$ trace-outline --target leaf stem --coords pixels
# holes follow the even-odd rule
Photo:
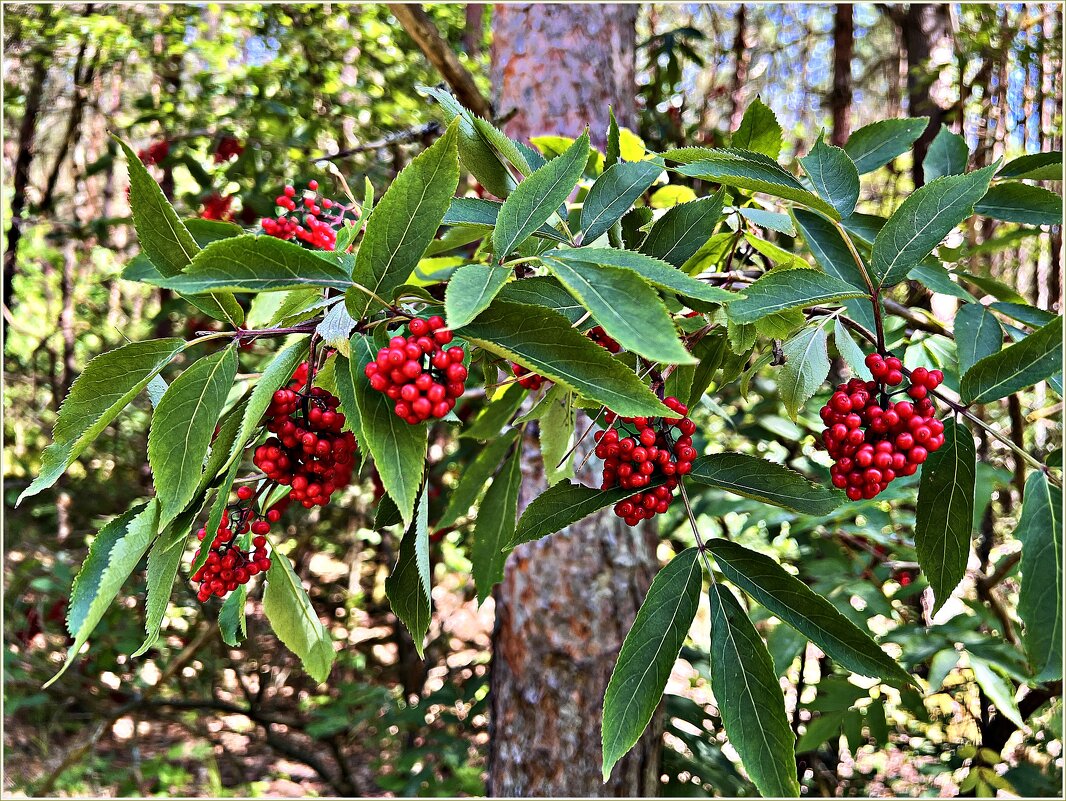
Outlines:
[[[696,543],[711,583],[712,584],[716,583],[711,565],[707,553],[707,549],[699,532],[695,517],[687,493],[684,481],[683,479],[678,482],[680,493]]]
[[[832,222],[844,241],[852,256],[868,288],[871,298],[876,329],[876,342],[877,352],[882,355],[886,355],[884,328],[879,293],[879,287],[875,287],[870,275],[859,254],[852,240],[840,222]]]

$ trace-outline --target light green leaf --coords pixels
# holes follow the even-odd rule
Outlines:
[[[602,718],[602,766],[604,781],[608,780],[614,766],[637,742],[653,716],[697,610],[703,581],[698,549],[690,548],[680,553],[657,574],[622,645],[605,694]]]
[[[834,342],[838,352],[851,369],[854,375],[865,380],[872,380],[872,375],[865,363],[865,355],[846,328],[838,318],[834,323]]]
[[[824,329],[820,325],[803,330],[796,336],[783,344],[782,349],[787,361],[775,373],[780,396],[790,417],[795,421],[799,411],[826,380],[830,366],[827,348],[827,337]]]
[[[582,175],[589,154],[589,139],[586,131],[561,155],[534,172],[520,183],[503,204],[493,231],[493,245],[497,259],[502,262],[517,247],[556,212],[566,200]]]
[[[221,635],[224,642],[231,647],[238,647],[242,639],[247,636],[245,609],[247,594],[247,585],[241,585],[227,597],[219,611],[218,622]]]
[[[213,434],[232,386],[237,367],[236,347],[229,346],[192,364],[170,386],[155,411],[148,439],[148,456],[160,505],[160,515],[164,525],[181,512],[192,497],[200,480],[204,463]]]
[[[580,220],[582,232],[579,242],[592,243],[612,226],[654,182],[663,171],[663,165],[654,161],[621,162],[608,168],[593,184],[583,202]]]
[[[871,266],[875,282],[881,287],[890,287],[904,279],[909,271],[920,262],[960,223],[973,213],[975,204],[985,195],[996,165],[962,175],[941,177],[919,188],[906,198],[880,230],[873,242]]]
[[[332,306],[316,329],[316,333],[324,346],[337,350],[343,356],[347,358],[350,354],[349,338],[357,323],[349,314],[344,304],[338,303]]]
[[[1031,180],[1063,180],[1063,151],[1051,151],[1022,156],[1010,161],[1000,171],[996,177],[1002,179],[1009,178]]]
[[[1063,328],[1062,317],[1059,316],[1024,339],[978,361],[964,374],[961,384],[961,394],[964,402],[969,404],[990,402],[1007,396],[1047,378],[1061,369]]]
[[[395,289],[407,281],[434,238],[458,186],[459,174],[457,143],[457,124],[453,121],[444,135],[410,162],[396,177],[375,207],[369,220],[357,254],[353,276],[355,282],[367,288],[381,298],[388,299]],[[360,319],[381,309],[381,304],[371,296],[354,288],[346,294],[346,303],[353,318]]]
[[[495,226],[502,206],[502,202],[481,198],[460,197],[453,198],[443,220],[444,225],[462,225],[469,226],[488,232]],[[562,243],[568,242],[565,236],[548,225],[544,224],[532,232],[532,236],[543,238]]]
[[[570,447],[575,428],[575,413],[572,393],[560,386],[554,386],[547,392],[544,402],[546,407],[540,417],[538,431],[547,484],[551,486],[564,479],[572,478],[574,474],[573,457],[561,464]]]
[[[909,149],[928,126],[928,117],[891,119],[875,122],[856,130],[845,144],[844,149],[853,161],[860,175],[870,172],[886,164]]]
[[[760,153],[775,160],[779,156],[783,141],[783,132],[774,112],[762,102],[757,96],[747,108],[740,124],[729,140],[731,147]]]
[[[781,311],[866,295],[855,287],[835,277],[814,269],[797,268],[788,270],[777,270],[766,274],[744,289],[745,298],[734,302],[728,306],[728,316],[737,322],[752,322]]]
[[[735,210],[744,218],[756,225],[783,233],[792,236],[796,236],[796,230],[791,217],[787,214],[754,207],[740,207]]]
[[[491,441],[500,436],[502,429],[509,425],[513,417],[527,396],[527,390],[517,383],[513,383],[502,392],[497,394],[475,419],[462,429],[460,436],[483,440]]]
[[[800,158],[799,160],[819,195],[833,206],[841,217],[847,217],[854,211],[859,195],[860,188],[858,171],[854,163],[845,151],[840,148],[828,145],[819,139],[808,155]]]
[[[925,182],[929,182],[943,176],[961,174],[965,172],[969,156],[969,151],[964,138],[954,133],[946,126],[942,125],[940,129],[932,141],[923,162],[923,174]]]
[[[1036,681],[1050,681],[1062,678],[1063,587],[1062,544],[1062,497],[1060,492],[1053,492],[1045,474],[1038,470],[1030,473],[1025,485],[1022,513],[1014,536],[1023,544],[1021,560],[1021,586],[1018,603],[1018,614],[1024,624],[1024,640],[1026,653]]]
[[[1015,699],[1015,692],[1009,680],[1003,676],[988,663],[975,657],[971,654],[969,658],[971,668],[977,683],[997,710],[1001,714],[1020,728],[1025,729],[1025,723]]]
[[[285,555],[272,548],[270,568],[267,573],[262,605],[264,613],[279,640],[300,659],[306,672],[319,684],[328,678],[335,656],[330,635],[319,619],[302,584]]]
[[[953,328],[956,341],[958,362],[961,375],[965,375],[977,361],[1000,351],[1003,341],[1003,331],[997,319],[986,307],[978,303],[967,303],[960,308],[956,315]]]
[[[772,660],[763,641],[731,590],[713,582],[709,591],[711,607],[711,685],[730,743],[737,751],[748,774],[764,797],[798,797],[800,788],[796,773],[795,752],[795,737],[785,710],[783,695]]]
[[[416,650],[421,658],[424,654],[424,642],[431,618],[431,601],[428,556],[428,504],[427,493],[422,492],[417,511],[401,542],[396,564],[385,583],[386,594],[396,615],[411,633]]]
[[[512,274],[509,268],[496,265],[474,264],[467,264],[458,268],[449,279],[445,293],[445,308],[448,327],[452,329],[460,328],[468,323],[488,307]]]
[[[1030,225],[1061,225],[1063,221],[1063,204],[1061,195],[1044,188],[1019,182],[1008,182],[992,185],[976,205],[975,212],[980,215],[1004,221]]]
[[[62,403],[53,432],[52,443],[44,450],[40,473],[18,498],[17,504],[51,486],[80,454],[186,345],[181,339],[169,338],[132,343],[93,358],[75,380],[68,395]]]
[[[749,455],[737,453],[721,453],[701,456],[696,459],[688,480],[803,514],[819,516],[828,514],[845,502],[845,495],[831,486],[812,483],[802,475],[784,466]]]
[[[976,455],[973,437],[965,426],[947,420],[944,433],[945,441],[941,448],[930,454],[923,467],[917,503],[914,538],[918,561],[934,593],[934,614],[940,609],[965,575],[971,542],[976,470]]]
[[[472,573],[477,593],[479,606],[488,598],[494,585],[502,580],[505,562],[510,550],[507,546],[514,538],[517,513],[518,494],[522,479],[520,464],[520,449],[515,449],[492,480],[479,508],[474,533],[474,539],[470,554]]]
[[[514,445],[520,431],[512,430],[490,440],[486,446],[478,451],[477,455],[462,471],[458,482],[448,499],[447,507],[436,524],[437,528],[445,528],[454,524],[459,518],[467,515],[474,504],[481,490],[500,464],[502,460]]]

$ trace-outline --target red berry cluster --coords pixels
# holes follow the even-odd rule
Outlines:
[[[199,584],[197,597],[203,603],[213,596],[222,598],[229,592],[246,583],[256,574],[269,570],[271,563],[266,551],[266,535],[270,529],[270,524],[280,519],[281,511],[276,508],[269,511],[263,516],[257,517],[250,506],[238,506],[232,510],[225,509],[215,535],[208,545],[210,551],[205,562],[192,576],[192,581]],[[244,485],[237,490],[239,501],[250,501],[255,493],[250,486]],[[247,550],[237,540],[251,532],[251,550]],[[206,537],[206,528],[200,528],[196,534],[202,543]],[[196,557],[202,552],[198,548]]]
[[[309,373],[308,363],[302,363],[288,386],[276,391],[266,413],[266,428],[275,435],[254,450],[253,462],[274,482],[292,487],[288,498],[300,503],[306,508],[327,504],[335,491],[349,484],[354,464],[355,440],[352,433],[342,431],[346,419],[344,414],[338,411],[339,399],[319,387],[307,388]]]
[[[231,220],[233,216],[232,206],[233,196],[223,196],[216,192],[205,197],[203,201],[203,208],[199,216],[203,219],[227,221]]]
[[[223,163],[228,161],[235,156],[239,157],[244,151],[244,147],[238,139],[232,136],[224,135],[219,140],[214,153],[214,159],[215,163]]]
[[[826,426],[822,436],[823,443],[835,461],[830,471],[834,486],[844,489],[851,500],[871,499],[885,489],[896,477],[913,475],[921,463],[944,443],[944,424],[935,418],[935,406],[927,394],[943,381],[942,372],[920,368],[912,372],[907,393],[915,402],[904,400],[891,402],[887,388],[901,385],[904,380],[901,362],[896,358],[872,354],[865,360],[875,380],[867,382],[857,378],[840,385],[819,413]]]
[[[142,150],[138,151],[138,158],[147,166],[155,165],[160,163],[168,157],[170,150],[170,143],[165,139],[154,143]]]
[[[511,362],[512,371],[518,379],[517,383],[525,389],[535,391],[541,388],[547,380],[542,376],[531,371],[519,364]],[[618,353],[621,349],[619,343],[609,336],[602,327],[596,326],[588,331],[586,335],[595,342],[605,348],[612,353]]]
[[[312,179],[308,184],[309,193],[304,193],[301,212],[297,213],[296,189],[290,185],[284,187],[283,194],[277,197],[275,202],[283,211],[275,218],[266,218],[261,221],[262,230],[267,234],[285,240],[297,239],[310,247],[325,250],[334,250],[336,241],[336,231],[343,223],[346,207],[328,198],[320,198],[317,193],[318,182]]]
[[[387,347],[379,349],[376,360],[366,365],[365,372],[371,387],[395,401],[394,412],[412,426],[433,417],[441,418],[454,408],[456,401],[464,392],[468,370],[463,364],[466,352],[460,345],[446,350],[441,347],[452,342],[452,332],[444,327],[446,322],[439,316],[435,315],[427,319],[415,318],[408,323],[409,336],[392,336]]]
[[[692,436],[697,426],[687,415],[688,408],[673,396],[663,400],[666,406],[679,414],[680,418],[619,417],[610,411],[606,416],[606,422],[613,427],[596,433],[596,455],[605,461],[601,489],[607,490],[619,486],[628,489],[639,490],[660,479],[666,479],[664,484],[639,492],[614,506],[614,513],[631,526],[668,510],[680,477],[690,472],[697,453],[692,444]],[[672,429],[677,429],[680,435],[675,438]]]

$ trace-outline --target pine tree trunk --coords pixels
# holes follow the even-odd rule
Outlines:
[[[852,92],[852,80],[851,65],[854,48],[853,6],[839,2],[835,7],[833,34],[834,49],[833,64],[833,85],[829,100],[832,118],[831,144],[840,147],[846,142],[850,133]]]
[[[604,692],[622,642],[657,569],[655,529],[644,526],[630,529],[608,509],[538,542],[519,547],[508,560],[504,580],[495,593],[496,611],[490,689],[489,795],[500,796],[626,797],[656,795],[662,729],[659,714],[632,752],[617,766],[608,784],[601,781],[600,719]],[[608,105],[612,105],[620,125],[635,128],[635,6],[589,5],[496,5],[493,17],[492,71],[497,110],[508,120],[505,131],[518,139],[548,133],[576,136],[589,124],[594,144],[604,145]],[[545,488],[544,467],[533,431],[523,443],[521,510]],[[576,480],[596,484],[592,471],[584,467]],[[579,414],[576,431],[583,432],[589,422]],[[578,465],[588,452],[581,447],[576,456]]]

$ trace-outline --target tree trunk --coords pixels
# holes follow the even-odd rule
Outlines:
[[[852,95],[852,82],[851,63],[853,58],[854,42],[853,7],[848,4],[839,3],[835,7],[833,34],[834,49],[833,64],[833,84],[829,99],[832,118],[831,144],[842,148],[850,133],[850,122]]]
[[[746,81],[750,62],[750,49],[746,40],[746,5],[740,4],[736,13],[736,27],[733,44],[734,75],[730,94],[731,102],[730,131],[736,131],[742,120],[745,109],[744,104],[743,88]]]
[[[657,794],[662,729],[661,712],[629,755],[617,765],[608,783],[601,780],[601,713],[604,693],[620,647],[658,567],[655,529],[645,526],[630,529],[608,509],[540,541],[518,547],[507,562],[504,579],[495,592],[496,610],[490,689],[489,795],[503,796],[635,797]],[[514,111],[505,128],[510,135],[522,138],[551,133],[576,136],[589,124],[594,144],[604,145],[608,104],[613,107],[620,125],[635,128],[635,7],[626,5],[522,5],[496,5],[493,16],[492,71],[497,108],[502,116]],[[533,432],[523,442],[521,510],[545,488],[544,468]],[[579,470],[577,480],[591,484],[597,481],[590,468]],[[578,415],[577,432],[583,432],[589,421]],[[580,448],[575,456],[579,465],[588,451]]]
[[[940,67],[932,64],[934,50],[946,48],[946,52],[952,52],[952,36],[948,6],[938,4],[910,4],[896,20],[900,30],[902,47],[906,55],[907,65],[907,80],[908,114],[912,117],[928,116],[930,124],[914,144],[912,174],[914,185],[918,187],[924,184],[924,172],[922,164],[930,144],[944,122],[949,118],[950,110],[937,103],[936,97],[941,91]]]

